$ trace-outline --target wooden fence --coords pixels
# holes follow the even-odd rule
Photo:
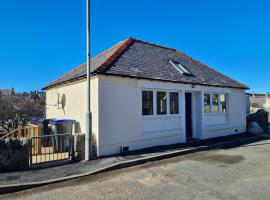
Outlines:
[[[24,127],[20,127],[20,126],[15,130],[9,133],[8,133],[2,137],[0,139],[15,138],[29,138],[41,136],[41,126],[39,125],[29,124],[28,126]],[[41,142],[40,140],[36,140],[36,141],[32,143],[32,152],[35,154],[40,154],[41,152]]]

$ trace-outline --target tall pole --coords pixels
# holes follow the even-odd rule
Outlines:
[[[87,161],[91,159],[92,153],[91,143],[92,135],[92,122],[91,103],[91,80],[90,82],[91,76],[90,78],[91,73],[90,54],[90,0],[86,0],[86,21],[87,35],[86,39],[87,45],[86,43],[87,53],[86,51],[87,55],[87,104],[86,123],[85,143],[85,160]]]

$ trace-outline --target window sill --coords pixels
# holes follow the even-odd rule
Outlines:
[[[170,134],[174,135],[178,135],[180,131],[181,133],[182,129],[163,129],[165,130],[160,130],[146,131],[142,132],[142,135],[149,136],[170,136]],[[169,135],[167,134],[170,133]]]
[[[205,115],[215,116],[216,115],[226,115],[229,113],[227,112],[204,112]]]
[[[147,120],[162,119],[168,119],[177,118],[181,118],[181,115],[179,114],[174,114],[170,115],[156,115],[142,116],[141,119],[143,120]]]

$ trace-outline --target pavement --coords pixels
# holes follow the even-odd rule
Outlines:
[[[262,137],[261,140],[234,142],[228,143],[224,146],[207,150],[184,155],[131,167],[103,173],[93,176],[89,176],[64,182],[49,185],[19,192],[0,196],[0,199],[10,200],[57,199],[57,200],[86,199],[119,200],[123,199],[138,200],[148,199],[163,200],[163,199],[204,200],[268,200],[270,195],[269,184],[270,186],[270,137]]]
[[[196,152],[212,149],[222,149],[240,146],[259,141],[267,140],[270,138],[268,134],[253,135],[245,134],[239,134],[237,135],[223,137],[201,141],[192,142],[188,144],[182,144],[162,146],[136,151],[134,151],[124,155],[115,155],[108,157],[104,157],[86,162],[84,161],[55,167],[40,169],[36,169],[25,171],[1,173],[0,176],[0,193],[7,193],[40,186],[59,182],[101,173],[146,163],[151,161],[155,161]]]

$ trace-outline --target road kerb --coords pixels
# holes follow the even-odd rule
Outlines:
[[[257,138],[261,138],[261,136],[255,136],[253,137],[245,138],[237,140],[222,142],[207,146],[202,146],[185,149],[177,150],[146,157],[131,160],[123,161],[113,164],[107,166],[99,169],[80,174],[73,175],[65,177],[47,180],[45,181],[25,183],[23,184],[18,184],[6,185],[0,186],[0,194],[10,193],[32,188],[61,182],[93,175],[99,174],[101,173],[115,170],[134,166],[144,164],[148,162],[151,162],[170,158],[178,156],[185,155],[197,152],[202,151],[208,150],[223,146],[229,145],[238,142],[242,142],[248,140],[253,140]]]

